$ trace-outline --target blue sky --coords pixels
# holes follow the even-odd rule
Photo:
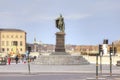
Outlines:
[[[65,33],[66,31],[65,42],[67,44],[86,45],[96,45],[102,43],[103,43],[103,39],[109,39],[109,43],[116,40],[120,40],[120,0],[0,0],[0,28],[16,28],[21,29],[27,32],[27,41],[28,43],[32,43],[35,36],[37,41],[41,41],[44,43],[51,44],[55,44],[55,33],[59,31],[55,26],[55,19],[61,14],[63,15],[65,22]]]

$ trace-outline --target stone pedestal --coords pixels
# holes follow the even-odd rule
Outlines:
[[[57,32],[56,35],[56,41],[55,52],[65,52],[65,39],[64,36],[65,38],[65,33],[63,32]]]
[[[51,55],[47,56],[43,55],[39,55],[37,59],[33,62],[33,64],[37,64],[50,65],[86,65],[90,63],[82,56],[78,56],[64,55]]]

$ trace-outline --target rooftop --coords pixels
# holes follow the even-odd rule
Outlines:
[[[20,29],[17,29],[13,28],[15,29],[9,28],[0,28],[0,31],[13,31],[22,32],[26,32]]]

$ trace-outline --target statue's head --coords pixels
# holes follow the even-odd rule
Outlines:
[[[60,14],[60,17],[62,17],[62,14]]]

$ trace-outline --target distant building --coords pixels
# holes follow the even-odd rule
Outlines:
[[[115,48],[116,46],[117,49],[117,55],[120,55],[120,40],[117,40],[113,42]]]
[[[31,47],[31,52],[45,53],[50,53],[54,52],[55,46],[56,45],[50,44],[44,44],[40,41],[37,41],[35,37],[34,40],[34,42],[30,44],[29,42],[28,44],[26,45]]]
[[[75,51],[75,52],[79,53],[83,55],[94,55],[98,53],[98,46],[96,45],[79,45],[81,46],[76,46]]]
[[[75,45],[68,44],[64,46],[66,46],[65,49],[66,47],[66,52],[71,54],[75,53],[75,49],[76,45]]]
[[[9,53],[14,54],[19,54],[17,53],[22,54],[26,52],[26,32],[22,30],[18,29],[0,29],[0,53],[6,53],[11,54]]]

